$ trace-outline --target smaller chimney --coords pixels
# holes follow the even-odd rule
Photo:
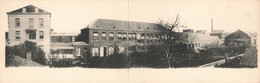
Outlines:
[[[39,9],[37,8],[35,8],[35,13],[39,13]]]
[[[214,29],[213,28],[213,18],[211,18],[211,31],[212,33]]]
[[[26,13],[26,8],[22,8],[22,13]]]

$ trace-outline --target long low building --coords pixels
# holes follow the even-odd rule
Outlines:
[[[78,33],[59,33],[53,32],[51,35],[50,52],[50,57],[52,58],[65,59],[69,59],[67,58],[73,59],[77,57],[85,57],[83,56],[82,56],[85,51],[86,53],[86,50],[88,46],[89,45],[83,42],[78,41],[78,42],[75,41],[78,35]]]

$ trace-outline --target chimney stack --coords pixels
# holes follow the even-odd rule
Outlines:
[[[213,18],[211,18],[211,32],[213,32]]]

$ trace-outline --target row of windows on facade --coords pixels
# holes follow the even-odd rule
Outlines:
[[[153,40],[166,39],[166,36],[164,35],[159,35],[159,33],[128,33],[128,34],[123,32],[122,34],[122,32],[118,32],[117,34],[117,38],[118,40],[122,40],[124,41],[128,38],[130,40],[134,40],[138,39],[137,40],[142,42],[142,40],[145,41],[143,40],[148,40],[152,41]],[[111,32],[110,31],[109,36],[107,36],[107,32],[102,32],[101,35],[101,39],[102,41],[106,41],[107,39],[107,37],[109,37],[109,41],[114,41],[115,35],[114,37],[114,32]],[[97,32],[93,32],[93,34],[92,41],[94,42],[98,42],[99,40],[99,33]]]
[[[211,42],[209,43],[199,43],[187,44],[188,46],[192,48],[196,47],[200,47],[206,45],[210,45],[219,44],[217,42],[213,43],[215,42]]]
[[[114,47],[104,46],[103,46],[99,47],[100,48],[96,47],[92,48],[92,56],[98,56],[103,57],[104,56],[108,56],[114,53]],[[151,50],[149,46],[130,46],[129,49],[129,51],[144,51]],[[120,53],[124,53],[126,51],[125,48],[126,47],[120,46],[118,48],[118,52]]]
[[[78,36],[51,36],[51,42],[62,43],[67,43],[74,42],[77,37]]]
[[[20,18],[15,18],[15,26],[19,27],[21,25],[20,20]],[[34,27],[34,18],[29,18],[29,27]],[[43,18],[39,18],[39,26],[42,27],[44,26],[44,19]]]
[[[29,31],[31,32],[26,32],[27,39],[36,39],[36,31]],[[21,39],[21,35],[20,31],[16,31],[15,34],[15,38],[16,40],[20,40]],[[44,31],[39,31],[39,39],[42,40],[44,39]]]
[[[197,47],[198,46],[199,47],[205,45],[205,43],[194,43],[194,46]],[[212,41],[210,44],[212,45]]]

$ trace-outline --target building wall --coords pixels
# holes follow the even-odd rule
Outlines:
[[[200,49],[204,49],[203,47],[207,45],[218,45],[222,44],[221,39],[217,38],[219,37],[207,35],[199,33],[183,33],[183,35],[186,35],[186,38],[185,38],[187,42],[186,42],[188,50],[189,49],[193,49],[197,50]]]
[[[76,41],[77,37],[78,34],[76,33],[57,33],[53,32],[51,35],[51,44],[50,48],[51,52],[50,55],[54,57],[56,56],[59,59],[64,59],[69,58],[74,59],[78,57],[85,57],[83,56],[84,54],[82,53],[87,53],[83,50],[87,48],[87,45],[81,45],[83,43],[79,42]],[[81,44],[80,44],[78,43],[82,43]]]
[[[120,53],[121,52],[125,52],[127,48],[128,44],[129,46],[129,51],[131,51],[138,50],[136,51],[146,50],[146,46],[153,44],[160,43],[156,40],[159,40],[160,36],[159,38],[160,31],[154,30],[146,30],[148,31],[140,30],[141,31],[135,30],[128,30],[130,31],[124,30],[115,30],[97,29],[92,29],[86,28],[89,30],[82,30],[82,33],[80,34],[85,34],[86,37],[83,38],[88,41],[85,42],[89,42],[91,50],[90,48],[90,50],[92,54],[92,56],[107,56],[113,52],[116,45],[117,47],[118,45]],[[111,36],[113,39],[111,42],[110,37],[110,33],[113,32],[114,34],[115,35]],[[118,38],[120,37],[118,33],[122,33],[122,39]],[[106,33],[106,37],[105,35],[103,38],[102,33]],[[94,39],[95,37],[99,40],[98,41],[94,41]],[[94,36],[94,32],[95,33],[97,32],[98,35],[96,36]],[[129,44],[127,41],[127,37],[125,36],[128,36],[129,40],[128,38]],[[101,40],[105,38],[107,40]],[[135,36],[132,35],[133,34],[135,34]],[[131,33],[131,38],[130,35]],[[157,34],[157,38],[156,36]]]
[[[14,46],[12,45],[17,45],[21,43],[22,43],[27,40],[30,41],[35,42],[38,46],[42,46],[43,49],[46,55],[47,56],[49,55],[50,49],[50,26],[51,26],[50,22],[51,18],[50,14],[42,14],[44,15],[34,14],[23,15],[15,14],[17,15],[11,14],[13,15],[8,15],[8,23],[9,31],[8,36],[10,44],[8,45]],[[34,27],[31,27],[36,30],[36,39],[28,39],[27,35],[26,34],[26,29],[30,28],[29,27],[29,18],[34,18]],[[15,26],[15,18],[20,18],[20,25],[19,27]],[[44,26],[42,27],[40,27],[39,20],[39,18],[43,18],[44,20]],[[20,40],[16,40],[16,35],[15,37],[16,31],[20,31]],[[40,39],[39,36],[39,31],[43,31],[44,33],[44,39]],[[45,57],[47,58],[49,57]]]
[[[69,43],[74,42],[77,37],[78,36],[51,36],[51,42],[64,43]]]
[[[257,33],[254,33],[250,35],[250,39],[252,39],[250,41],[251,45],[257,45]]]

